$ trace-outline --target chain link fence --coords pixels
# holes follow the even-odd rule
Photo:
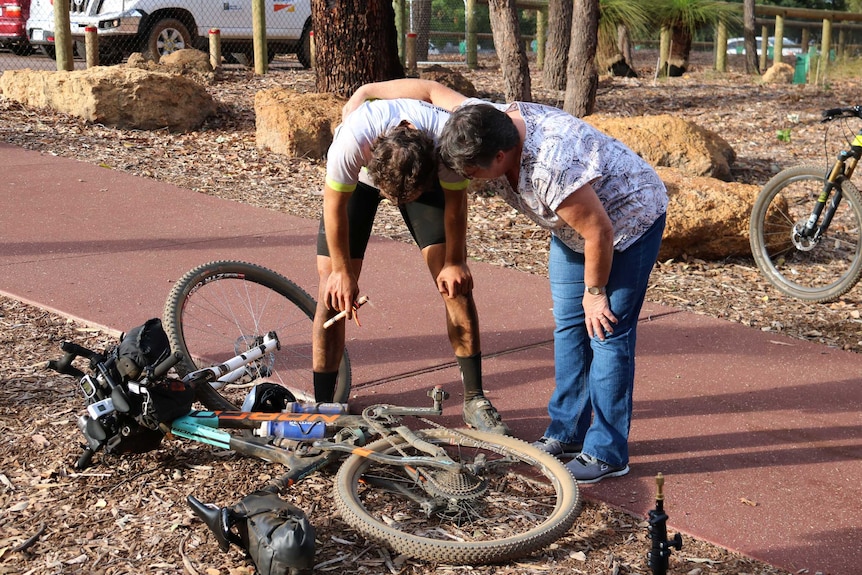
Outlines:
[[[98,36],[99,64],[110,65],[121,62],[132,53],[139,52],[151,57],[157,57],[184,48],[195,48],[208,51],[210,31],[218,29],[225,62],[252,65],[254,54],[252,37],[254,16],[251,0],[71,0],[70,17],[76,68],[84,67],[85,45],[85,32],[89,26]],[[53,0],[0,0],[0,70],[29,67],[34,68],[56,69],[55,57]],[[267,55],[270,60],[280,55],[290,56],[295,63],[308,68],[311,60],[311,9],[309,0],[264,0],[267,37]]]
[[[100,65],[117,64],[132,53],[139,52],[151,57],[190,47],[208,51],[210,29],[219,29],[225,63],[252,66],[254,55],[252,36],[253,23],[252,0],[70,0],[70,15],[75,69],[85,68],[85,28],[94,27],[98,37]],[[416,34],[417,58],[422,63],[430,62],[454,64],[466,62],[467,21],[465,0],[395,0],[396,24],[399,29],[399,50],[403,57],[407,33]],[[54,36],[53,0],[0,0],[0,70],[23,68],[56,70]],[[311,58],[311,0],[265,0],[268,57],[295,66],[309,67]],[[494,48],[487,4],[469,1],[474,10],[473,22],[479,55],[494,56]],[[536,30],[536,10],[522,10],[521,31],[526,41],[531,42]]]

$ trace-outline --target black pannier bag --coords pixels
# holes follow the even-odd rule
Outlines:
[[[248,495],[232,507],[232,513],[238,520],[237,527],[245,548],[256,567],[260,575],[299,575],[311,573],[314,564],[315,542],[315,532],[306,515],[301,509],[282,499],[273,493],[265,491],[257,491]]]
[[[280,498],[276,493],[266,490],[258,490],[246,496],[236,504],[228,507],[218,507],[211,504],[204,504],[189,494],[187,501],[194,512],[212,531],[222,551],[227,551],[232,543],[244,549],[256,568],[258,575],[306,575],[312,573],[315,553],[315,531],[304,512],[294,505]]]

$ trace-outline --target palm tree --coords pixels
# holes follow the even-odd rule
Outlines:
[[[661,26],[662,36],[669,36],[670,42],[667,60],[663,65],[662,73],[671,76],[681,76],[687,69],[693,38],[697,31],[706,26],[713,26],[723,20],[727,23],[738,21],[739,15],[738,6],[709,0],[661,0],[652,4],[656,22]]]
[[[614,75],[625,76],[636,75],[631,67],[631,59],[630,48],[628,44],[630,36],[642,37],[648,34],[650,21],[649,10],[647,4],[652,5],[653,0],[600,0],[600,16],[599,23],[597,57],[599,69],[611,71]]]

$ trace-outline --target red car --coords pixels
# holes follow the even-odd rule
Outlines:
[[[28,40],[26,29],[26,24],[29,14],[30,0],[0,0],[0,47],[10,49],[15,55],[24,56],[31,54],[33,50]]]

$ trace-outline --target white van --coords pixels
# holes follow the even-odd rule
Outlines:
[[[782,44],[782,56],[798,55],[803,52],[802,46],[785,37]],[[732,38],[727,41],[727,54],[745,54],[744,38]],[[775,37],[768,37],[768,43],[767,56],[771,58],[773,53],[775,41]],[[756,39],[757,51],[758,57],[762,52],[762,37],[757,35]]]
[[[51,0],[31,0],[29,16],[26,25],[26,32],[31,45],[40,48],[44,53],[52,58],[56,58],[54,46],[54,35],[53,31],[54,27],[53,8]]]
[[[223,54],[244,56],[250,64],[253,58],[252,0],[203,1],[199,0],[72,0],[70,14],[71,32],[81,54],[84,40],[85,28],[92,25],[98,32],[100,63],[104,65],[116,64],[135,51],[159,57],[184,48],[197,48],[208,51],[209,30],[219,28]],[[306,68],[310,66],[311,0],[276,0],[265,4],[265,14],[268,54],[270,60],[278,53],[295,53],[299,61]],[[28,22],[28,37],[46,39],[34,43],[53,44],[53,12],[50,14],[50,28],[45,20]],[[51,0],[32,0],[48,4]]]

